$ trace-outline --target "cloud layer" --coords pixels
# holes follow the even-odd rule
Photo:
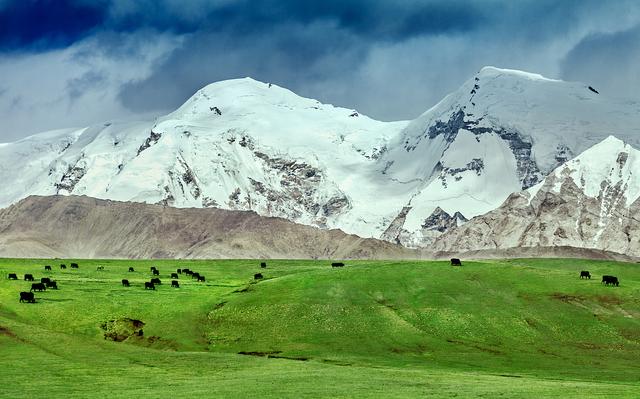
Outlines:
[[[0,143],[47,129],[84,125],[116,118],[152,117],[176,108],[199,88],[214,81],[246,76],[283,85],[307,97],[356,109],[375,118],[386,120],[413,118],[437,102],[486,64],[541,73],[551,77],[587,81],[609,95],[639,97],[640,81],[635,71],[640,55],[640,5],[632,0],[605,2],[592,0],[525,0],[516,2],[493,0],[406,1],[368,0],[305,2],[294,0],[154,0],[108,0],[42,1],[0,0],[0,85]]]

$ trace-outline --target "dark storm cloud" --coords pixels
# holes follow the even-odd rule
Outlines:
[[[640,97],[640,76],[638,72],[640,65],[640,25],[631,29],[620,32],[605,34],[593,34],[586,37],[568,53],[562,64],[562,77],[567,80],[574,80],[588,83],[594,86],[602,93],[608,95],[630,97],[636,98]]]

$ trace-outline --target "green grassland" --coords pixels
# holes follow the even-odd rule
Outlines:
[[[328,261],[271,260],[265,270],[255,260],[152,260],[54,260],[0,259],[0,398],[62,397],[77,398],[315,397],[356,398],[456,397],[461,398],[640,397],[640,265],[607,261],[556,259],[529,259],[465,262],[463,267],[452,267],[445,261],[348,261],[345,268],[331,268]],[[125,318],[144,321],[144,334],[119,343],[104,339],[103,323]],[[37,304],[19,303],[19,291],[29,291],[30,283],[21,280],[25,272],[57,280],[59,289],[36,293]],[[188,267],[206,276],[205,284],[180,275],[180,288],[170,288],[169,272]],[[151,279],[150,265],[158,266],[163,284],[155,291],[143,290],[143,282]],[[619,276],[620,287],[606,287],[599,282],[603,273]],[[81,268],[60,270],[59,263],[79,262]],[[579,271],[590,270],[593,280],[579,280]],[[10,272],[18,273],[19,281],[5,279]],[[266,277],[256,283],[252,276],[259,271]],[[122,278],[130,279],[131,288],[121,287]],[[44,264],[51,264],[54,270],[45,272]],[[126,272],[131,265],[137,272]]]

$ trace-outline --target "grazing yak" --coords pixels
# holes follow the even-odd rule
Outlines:
[[[35,303],[35,296],[33,292],[20,292],[20,298],[19,302],[22,302]]]
[[[157,276],[159,275],[159,270],[155,269],[153,270],[152,271],[152,275]]]
[[[201,275],[197,272],[192,272],[191,276],[193,280],[194,279],[198,279],[200,276]]]
[[[182,269],[182,273],[188,275],[192,275],[193,273],[194,272],[189,269]]]
[[[72,269],[78,269],[79,267],[80,266],[76,263],[71,263],[70,266]]]
[[[7,278],[11,280],[16,280],[18,279],[16,274],[14,273],[9,273]]]
[[[201,275],[199,277],[198,275],[197,281],[200,282],[205,282],[205,276]]]
[[[46,285],[43,283],[32,283],[30,292],[31,291],[37,291],[41,292],[42,291],[46,291]]]
[[[345,266],[343,262],[335,262],[330,265],[333,267],[343,267]]]
[[[58,289],[56,281],[47,281],[49,282],[45,282],[45,284],[47,288]]]
[[[462,266],[460,259],[456,258],[451,258],[450,261],[452,266]]]
[[[151,266],[150,269],[151,273],[152,272],[155,270],[157,270],[155,266]]]
[[[602,278],[602,282],[600,283],[605,283],[603,284],[607,285],[619,286],[619,281],[617,277],[616,276],[604,275]]]
[[[179,279],[178,278],[180,277],[178,277],[178,273],[171,273],[171,278]]]
[[[145,282],[144,285],[145,290],[149,289],[151,290],[155,290],[155,286],[153,282]]]
[[[267,266],[266,262],[261,262],[260,265],[261,268],[266,268]]]
[[[98,266],[96,270],[98,271],[102,271],[104,270],[104,266]]]
[[[160,285],[162,284],[160,279],[158,278],[153,278],[149,281],[152,283],[156,285]]]
[[[171,285],[171,287],[178,288],[179,288],[179,284],[177,280],[172,280]]]
[[[130,272],[134,272],[135,271],[133,267],[129,267],[128,270]]]
[[[129,283],[128,279],[122,279],[122,286],[125,287],[130,287],[130,283]]]
[[[178,274],[182,274],[182,270],[181,269],[177,269],[176,272]]]
[[[590,279],[591,277],[590,272],[588,271],[581,271],[580,274],[580,278],[583,279],[583,278]]]
[[[65,264],[61,264],[60,267],[60,269],[67,269],[67,266]]]
[[[254,275],[254,280],[256,280],[263,279],[263,275],[261,273],[257,273],[255,274]]]
[[[40,282],[46,284],[52,281],[51,280],[51,279],[47,277],[44,277],[40,279]]]
[[[52,269],[50,265],[45,265],[44,268],[45,271],[51,271]]]
[[[34,281],[34,278],[32,274],[25,274],[24,277],[24,281]]]

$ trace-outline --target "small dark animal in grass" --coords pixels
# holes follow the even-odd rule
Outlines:
[[[171,287],[178,288],[179,288],[179,284],[177,280],[172,280],[171,285]]]
[[[35,296],[33,292],[20,292],[20,302],[36,303],[35,302]]]
[[[144,285],[145,290],[149,289],[151,290],[155,290],[155,286],[153,282],[145,282]]]
[[[190,275],[190,276],[193,275],[193,271],[192,271],[188,269],[184,269],[182,270],[183,274]]]
[[[264,276],[260,273],[256,273],[258,274],[254,274],[254,279],[257,280],[264,278],[262,277]]]
[[[45,271],[51,271],[52,269],[50,265],[45,265],[44,268]]]
[[[130,287],[130,284],[128,280],[126,279],[122,279],[122,286],[125,287]]]
[[[152,271],[153,276],[154,275],[159,275],[159,270],[155,269]]]
[[[153,278],[151,279],[151,283],[152,283],[156,285],[160,285],[162,284],[160,279],[158,278]]]
[[[14,273],[9,273],[7,278],[11,280],[17,280],[17,275]]]
[[[267,266],[266,262],[261,262],[260,265],[261,268],[266,268]]]
[[[152,272],[157,269],[156,268],[155,266],[151,266],[150,269],[151,273]]]
[[[179,279],[178,278],[180,277],[178,277],[178,273],[171,273],[171,278]]]
[[[588,272],[590,271],[581,271],[580,276],[581,279],[586,278],[586,279],[590,279],[591,277],[590,273]]]
[[[79,267],[80,266],[76,263],[71,263],[70,266],[72,269],[78,269]]]
[[[98,266],[96,270],[98,271],[102,271],[104,270],[104,266]]]
[[[460,259],[456,258],[451,258],[451,260],[450,261],[452,266],[462,266]]]
[[[46,288],[45,284],[41,283],[33,283],[30,291],[45,291],[46,289]]]
[[[128,271],[130,272],[134,272],[135,271],[133,267],[129,267]]]
[[[344,263],[342,262],[335,262],[330,265],[333,267],[344,267]]]
[[[205,282],[205,276],[201,275],[199,277],[198,275],[197,281],[200,282]]]
[[[181,269],[177,269],[176,272],[178,274],[182,274],[182,270]]]
[[[195,279],[199,278],[200,276],[201,275],[197,272],[193,272],[191,275],[192,278]]]
[[[604,284],[607,285],[619,286],[619,281],[617,277],[616,276],[604,275],[602,278],[602,283],[606,283]]]
[[[67,269],[67,266],[65,264],[61,264],[60,267],[60,269]]]
[[[46,282],[45,284],[47,288],[58,289],[56,281],[48,281],[50,282]]]
[[[40,282],[45,284],[51,282],[51,279],[47,277],[43,277]]]
[[[34,278],[32,274],[25,274],[24,277],[24,281],[34,281]]]

